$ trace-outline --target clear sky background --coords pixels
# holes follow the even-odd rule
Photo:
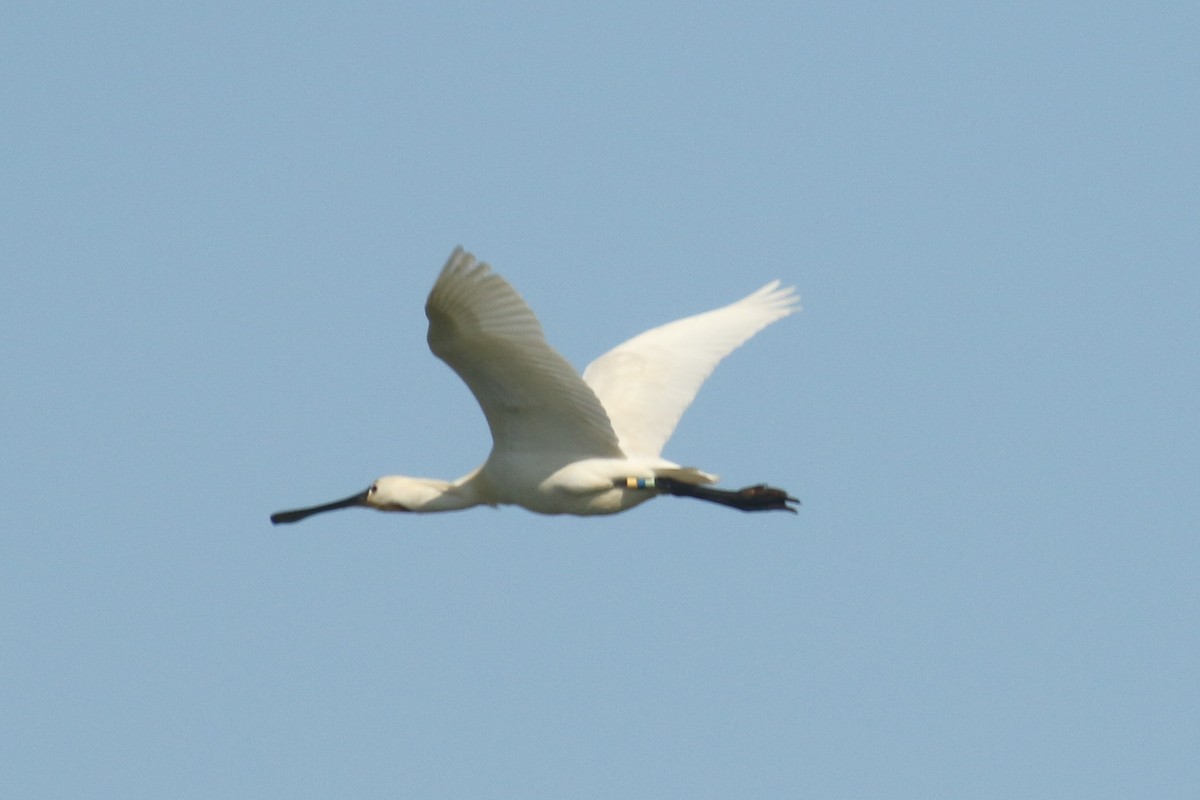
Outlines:
[[[1200,13],[1189,3],[241,4],[17,4],[0,26],[0,488],[0,768],[6,796],[159,798],[446,797],[1194,798],[1200,795],[1200,511]],[[550,340],[577,367],[644,328],[730,302],[776,277],[800,289],[805,311],[771,327],[719,367],[678,429],[665,455],[721,474],[727,487],[769,480],[803,499],[800,515],[751,514],[669,497],[609,519],[544,518],[513,508],[419,517],[351,510],[272,528],[270,512],[342,497],[391,472],[454,478],[481,462],[491,442],[467,388],[425,348],[424,298],[445,258],[460,242],[507,277],[538,312]]]

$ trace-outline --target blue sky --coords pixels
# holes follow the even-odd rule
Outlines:
[[[0,38],[0,362],[3,366],[0,530],[0,770],[15,797],[1197,797],[1198,661],[1200,303],[1200,14],[1186,4],[435,4],[24,4],[8,11]],[[732,301],[776,276],[800,289],[805,311],[770,328],[720,366],[680,425],[665,455],[722,474],[728,486],[769,480],[803,499],[800,515],[750,515],[670,497],[609,519],[542,518],[514,508],[414,517],[350,510],[274,529],[270,512],[341,497],[390,472],[454,478],[486,456],[488,431],[466,387],[425,348],[423,299],[445,257],[460,242],[505,275],[537,310],[550,340],[577,367],[641,329]]]

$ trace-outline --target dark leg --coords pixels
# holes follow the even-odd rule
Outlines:
[[[676,496],[696,498],[745,511],[780,510],[797,513],[789,503],[799,504],[799,500],[791,496],[784,490],[760,484],[733,491],[692,484],[669,478],[657,478],[652,481],[648,480],[633,488],[645,488]],[[627,481],[615,481],[617,486],[631,486]]]

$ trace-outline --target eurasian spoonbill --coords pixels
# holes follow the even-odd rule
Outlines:
[[[272,514],[272,523],[293,523],[319,512],[356,506],[399,512],[431,512],[510,504],[543,514],[599,515],[621,512],[661,494],[699,498],[745,511],[780,510],[794,512],[795,499],[783,490],[761,484],[734,491],[712,488],[717,476],[663,459],[659,454],[701,385],[719,361],[767,325],[797,310],[798,296],[774,281],[735,303],[646,331],[596,359],[580,376],[545,340],[540,324],[521,296],[500,276],[460,247],[451,253],[426,302],[429,349],[451,367],[472,391],[486,418],[494,443],[483,465],[455,481],[397,476],[380,477],[365,491],[331,503]]]

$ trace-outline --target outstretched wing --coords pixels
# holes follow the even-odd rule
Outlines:
[[[721,360],[767,325],[797,310],[799,299],[792,288],[779,289],[779,281],[773,281],[747,297],[724,307],[673,322],[647,331],[614,348],[591,363],[583,373],[583,379],[592,389],[608,414],[622,449],[629,456],[657,457],[702,384]]]
[[[460,247],[452,253],[434,285],[425,308],[430,323],[427,338],[431,351],[448,364],[469,387],[485,414],[492,435],[494,451],[561,455],[567,458],[622,456],[617,437],[599,400],[570,364],[546,342],[540,325],[529,306],[505,280]]]

